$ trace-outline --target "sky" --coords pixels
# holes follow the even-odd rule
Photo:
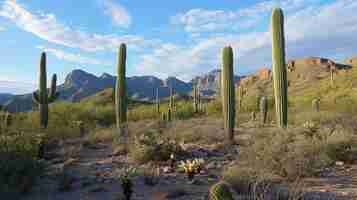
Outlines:
[[[66,75],[74,69],[81,69],[97,75],[104,73],[115,74],[117,48],[122,43],[126,43],[128,48],[127,57],[127,76],[153,75],[163,79],[173,75],[187,82],[194,77],[220,67],[221,59],[221,49],[229,44],[234,50],[234,67],[236,74],[242,75],[251,73],[262,67],[271,65],[271,51],[270,20],[271,12],[274,7],[280,7],[284,10],[285,20],[286,54],[288,59],[292,59],[310,56],[328,57],[339,61],[357,55],[357,0],[351,0],[218,0],[191,0],[171,1],[157,0],[153,1],[131,0],[63,0],[59,1],[49,0],[0,0],[0,93],[10,93],[19,94],[33,91],[37,86],[39,58],[42,51],[47,52],[47,66],[48,78],[53,72],[57,74],[60,83],[64,82]]]

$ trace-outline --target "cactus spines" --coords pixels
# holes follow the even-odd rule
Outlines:
[[[126,46],[125,44],[121,44],[119,48],[117,68],[117,77],[115,90],[116,120],[116,125],[120,133],[119,133],[123,140],[126,141],[126,136],[125,134],[124,136],[127,119],[127,97],[126,74]]]
[[[262,124],[265,124],[267,121],[268,105],[268,100],[265,96],[261,98],[260,101],[260,109]]]
[[[58,98],[59,94],[56,90],[56,85],[57,77],[55,73],[52,77],[51,86],[48,95],[47,82],[46,61],[46,54],[42,52],[40,62],[39,84],[39,88],[38,92],[34,92],[33,95],[33,101],[38,104],[40,113],[40,124],[42,128],[47,128],[48,124],[48,104],[53,102]]]
[[[229,141],[229,143],[232,143],[234,138],[234,134],[235,114],[235,89],[234,85],[233,62],[233,51],[231,47],[225,47],[223,50],[223,54],[222,59],[223,57],[222,74],[222,85],[221,90],[223,111],[224,127],[226,131],[227,135],[227,141]]]
[[[320,110],[320,99],[314,99],[312,102],[312,110],[316,112],[319,112]]]
[[[209,193],[209,200],[234,200],[233,197],[233,196],[227,183],[223,182],[219,182],[211,186]]]
[[[277,123],[280,128],[287,128],[288,116],[287,112],[288,110],[287,79],[287,75],[285,61],[285,50],[284,27],[284,22],[283,11],[279,8],[274,8],[272,15],[271,23],[272,29],[271,27],[272,33],[272,58],[273,66],[272,64],[273,76],[274,87],[275,99],[275,103]]]

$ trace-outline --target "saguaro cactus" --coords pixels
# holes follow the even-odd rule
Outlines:
[[[243,89],[242,87],[244,86],[240,85],[237,87],[236,88],[236,93],[238,96],[238,112],[240,112],[242,108],[243,94]]]
[[[229,143],[233,142],[234,136],[235,113],[235,89],[234,85],[233,62],[233,51],[231,47],[225,47],[223,50],[223,54],[222,59],[223,57],[222,74],[222,92],[221,90],[222,100],[223,112],[224,126],[227,135],[227,139]]]
[[[159,88],[156,88],[156,110],[159,115],[160,113],[160,101],[159,92]]]
[[[170,94],[169,105],[169,109],[170,107],[171,111],[174,111],[175,106],[175,102],[174,99],[175,101],[174,96],[174,88],[172,87],[170,87]]]
[[[312,102],[312,110],[316,112],[319,112],[320,110],[320,99],[314,99]]]
[[[199,103],[199,90],[198,85],[195,85],[193,89],[193,97],[194,103],[193,101],[194,108],[194,112],[196,113],[200,110],[198,109]]]
[[[167,121],[171,122],[172,120],[172,112],[171,108],[168,108],[167,117]]]
[[[262,124],[265,124],[267,121],[268,105],[268,101],[266,97],[262,97],[260,101],[260,109]]]
[[[53,102],[58,98],[59,94],[56,90],[56,84],[57,78],[56,74],[53,74],[51,83],[51,87],[48,95],[47,82],[46,61],[46,54],[42,53],[40,61],[39,85],[39,88],[38,92],[34,92],[33,95],[33,101],[39,106],[40,118],[40,126],[43,128],[47,128],[48,124],[48,104],[52,103]]]
[[[117,73],[117,77],[115,90],[116,90],[115,94],[116,114],[116,123],[121,139],[123,139],[125,144],[127,138],[126,134],[127,112],[127,98],[126,73],[126,46],[125,44],[121,44],[119,50],[118,56]]]
[[[287,86],[288,88],[287,79],[287,75],[285,61],[285,50],[284,27],[284,22],[283,11],[279,8],[274,8],[272,15],[271,23],[272,29],[271,27],[272,33],[272,56],[273,66],[272,64],[273,74],[275,99],[275,103],[277,123],[279,127],[283,128],[287,128],[288,116],[288,105]]]

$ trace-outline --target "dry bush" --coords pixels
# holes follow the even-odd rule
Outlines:
[[[154,130],[149,130],[140,135],[136,137],[132,143],[129,148],[129,155],[135,162],[140,164],[149,162],[150,161],[167,161],[170,157],[171,154],[179,155],[183,153],[181,147],[177,141],[171,138],[164,135],[160,129],[152,129]]]

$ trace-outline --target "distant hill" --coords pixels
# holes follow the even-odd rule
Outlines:
[[[3,105],[5,103],[14,96],[14,95],[6,93],[0,93],[0,105]]]
[[[65,82],[57,87],[57,89],[60,93],[59,100],[77,102],[85,98],[93,95],[108,88],[114,88],[116,80],[116,77],[109,74],[105,73],[98,77],[82,70],[74,70],[65,77]],[[176,93],[187,93],[191,91],[192,87],[191,83],[187,83],[173,77],[170,77],[165,80],[162,80],[153,76],[135,76],[131,77],[127,77],[128,94],[131,99],[139,101],[152,101],[154,97],[154,92],[156,88],[160,88],[159,94],[161,98],[169,96],[169,86],[173,85]],[[27,111],[32,109],[32,94],[25,94],[23,95],[9,96],[3,100],[4,104],[8,110],[12,112],[23,111]],[[1,95],[0,97],[0,103],[1,101]]]
[[[347,61],[354,62],[353,58],[347,60],[343,63],[336,63],[332,60],[326,58],[310,57],[293,60],[287,62],[289,87],[289,101],[302,100],[308,103],[312,98],[323,95],[324,90],[327,90],[330,79],[330,68],[332,63],[336,69],[335,76],[336,81],[348,84],[347,86],[335,89],[333,93],[325,93],[333,96],[339,94],[341,90],[350,92],[343,95],[351,96],[357,89],[357,70],[353,65],[349,65]],[[139,76],[127,77],[128,93],[130,100],[134,102],[152,102],[156,96],[155,92],[158,87],[160,98],[165,98],[169,96],[169,87],[173,85],[177,95],[187,98],[191,91],[194,84],[198,84],[202,92],[206,96],[214,96],[219,87],[220,79],[220,70],[214,70],[196,77],[187,83],[174,77],[170,77],[164,80],[151,76]],[[60,93],[60,100],[76,102],[87,99],[96,100],[101,98],[108,102],[108,95],[112,95],[110,92],[115,85],[116,77],[105,73],[100,76],[96,76],[82,70],[74,70],[68,74],[63,84],[58,86],[58,90]],[[272,97],[273,93],[272,88],[272,77],[270,67],[263,67],[253,74],[246,76],[235,76],[236,85],[241,85],[246,89],[247,97],[255,98],[263,95]],[[27,111],[32,109],[32,95],[30,94],[12,96],[8,95],[0,96],[0,102],[6,100],[5,106],[12,112],[21,111]]]
[[[191,80],[191,83],[194,84],[198,84],[199,87],[201,91],[204,95],[210,96],[215,94],[220,87],[220,81],[221,71],[220,69],[216,69],[200,76],[198,76]],[[235,75],[235,82],[238,83],[245,76],[239,76]]]

